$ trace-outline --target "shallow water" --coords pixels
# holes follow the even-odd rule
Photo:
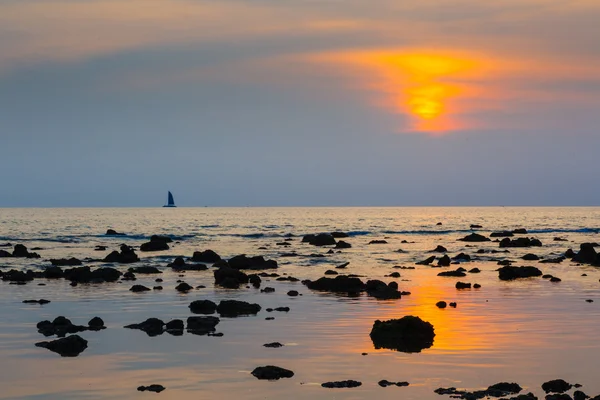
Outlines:
[[[191,256],[194,251],[211,248],[225,258],[244,253],[277,259],[280,273],[313,280],[342,262],[351,262],[345,272],[388,281],[383,275],[400,271],[399,288],[413,293],[398,300],[380,301],[365,295],[353,298],[309,291],[302,283],[263,281],[263,286],[273,286],[277,292],[263,295],[256,288],[233,290],[214,288],[212,271],[187,272],[183,278],[164,268],[163,292],[130,293],[131,282],[70,286],[68,282],[37,280],[21,287],[0,281],[0,368],[1,398],[30,399],[194,398],[245,399],[314,398],[359,399],[368,398],[443,399],[432,391],[440,386],[479,389],[501,381],[517,382],[543,399],[541,383],[558,378],[583,384],[582,390],[591,395],[600,394],[597,376],[600,345],[597,336],[600,325],[600,269],[589,266],[576,266],[568,261],[556,265],[520,260],[525,252],[554,257],[584,242],[599,241],[600,208],[163,208],[154,209],[0,209],[0,242],[23,243],[29,248],[40,247],[40,260],[0,259],[0,264],[8,268],[43,268],[51,257],[103,258],[108,252],[94,252],[95,245],[106,245],[113,251],[121,242],[137,247],[153,234],[169,234],[179,239],[167,252],[138,253],[143,261],[137,264],[164,267],[175,255]],[[188,304],[195,299],[239,299],[259,303],[264,309],[255,317],[223,318],[217,329],[224,337],[162,335],[154,338],[122,326],[154,317],[166,320],[191,316]],[[441,269],[418,265],[415,270],[396,270],[394,265],[413,266],[440,243],[452,257],[462,251],[473,256],[478,248],[498,249],[497,242],[465,243],[456,240],[470,233],[470,224],[481,224],[480,233],[523,227],[545,244],[542,248],[510,249],[510,253],[482,254],[462,266],[468,269],[479,267],[483,272],[462,278],[437,277]],[[369,334],[374,320],[400,317],[413,314],[434,324],[436,335],[433,347],[416,354],[374,349]],[[108,330],[81,333],[90,346],[77,358],[65,358],[33,344],[44,339],[34,324],[63,314],[77,324],[85,324],[93,315],[104,318]],[[515,265],[533,265],[563,280],[557,284],[538,278],[502,283],[498,278],[496,261],[505,258],[519,260]],[[350,231],[353,248],[321,258],[309,257],[313,253],[325,254],[329,250],[299,242],[304,233]],[[294,370],[295,377],[274,382],[258,381],[248,373],[256,367],[271,364]],[[364,385],[354,389],[321,389],[321,382],[348,379],[360,380]],[[180,295],[174,288],[178,279],[207,288]],[[168,388],[159,395],[136,392],[136,386],[158,383]],[[457,280],[482,284],[482,289],[457,291],[454,286]],[[376,383],[382,379],[410,382],[410,386],[381,388]],[[458,301],[458,308],[441,310],[434,305],[438,300]],[[135,283],[153,287],[156,276],[139,275]],[[53,301],[45,306],[21,304],[21,300],[43,298]],[[290,306],[290,313],[266,313],[265,307]],[[287,232],[295,235],[290,247],[276,246]],[[107,228],[127,233],[127,237],[104,237]],[[276,340],[286,345],[278,349],[263,348],[262,344]],[[292,288],[304,294],[296,299],[285,295]],[[385,239],[389,244],[368,245],[372,239]],[[299,257],[279,257],[295,250]],[[558,236],[569,240],[565,242],[552,241]],[[85,265],[107,265],[100,262],[90,262]]]

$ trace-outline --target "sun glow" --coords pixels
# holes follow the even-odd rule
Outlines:
[[[484,77],[488,68],[488,64],[469,56],[437,52],[415,51],[365,51],[363,52],[348,52],[320,55],[316,57],[317,62],[332,63],[348,68],[360,85],[378,94],[376,104],[397,113],[408,115],[411,121],[410,129],[419,132],[442,133],[470,126],[464,114],[469,111],[469,103],[482,93],[475,81]]]

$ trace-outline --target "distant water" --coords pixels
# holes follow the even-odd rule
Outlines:
[[[599,396],[598,363],[600,356],[600,269],[571,263],[549,264],[519,260],[526,253],[555,258],[569,248],[578,249],[580,243],[600,241],[600,208],[189,208],[157,209],[0,209],[0,243],[22,243],[42,255],[41,260],[0,258],[1,268],[43,269],[51,258],[100,259],[123,243],[137,247],[154,234],[170,234],[176,241],[167,252],[138,253],[143,261],[137,264],[163,267],[163,292],[129,293],[130,282],[70,287],[67,282],[37,280],[21,287],[0,281],[0,378],[2,399],[111,399],[134,398],[305,399],[445,399],[432,391],[439,387],[481,389],[501,381],[517,382],[543,399],[542,383],[555,377],[583,384],[585,393]],[[191,256],[194,251],[212,249],[226,259],[237,254],[260,255],[279,261],[278,273],[313,280],[340,263],[350,262],[346,272],[361,275],[363,279],[393,280],[383,276],[399,270],[399,289],[413,293],[398,300],[379,301],[365,295],[355,298],[312,292],[300,283],[263,281],[263,286],[275,287],[276,293],[265,294],[255,289],[228,290],[214,287],[212,271],[188,272],[182,277],[164,267],[176,256]],[[195,299],[239,299],[259,303],[264,309],[256,316],[222,320],[217,327],[224,337],[162,335],[150,338],[140,331],[123,329],[124,325],[153,317],[167,320],[191,316],[188,304]],[[396,318],[413,314],[434,324],[436,335],[433,347],[416,354],[374,349],[369,334],[374,320]],[[97,314],[105,320],[108,330],[80,333],[90,345],[78,358],[62,358],[48,350],[35,347],[34,343],[46,339],[36,331],[35,323],[62,315],[81,325]],[[467,243],[456,240],[472,232],[470,224],[483,226],[475,231],[488,236],[492,231],[525,228],[544,243],[542,248],[510,249],[510,254],[475,253],[479,249],[498,249],[498,242]],[[475,259],[461,265],[468,269],[479,267],[483,272],[458,279],[438,277],[440,269],[427,266],[398,270],[394,266],[415,266],[415,262],[427,258],[438,244],[447,247],[450,257],[464,251]],[[509,282],[498,281],[496,261],[506,258],[517,261],[515,265],[533,265],[563,280],[556,284],[540,278]],[[347,231],[352,248],[336,253],[300,242],[305,233]],[[257,381],[249,372],[259,365],[277,365],[295,371],[295,377],[274,382]],[[354,389],[323,389],[319,383],[348,379],[360,380],[364,385]],[[207,287],[182,295],[174,290],[178,279]],[[159,395],[136,392],[137,385],[160,383],[168,389]],[[482,289],[457,291],[454,286],[457,280],[482,284]],[[410,386],[381,388],[376,383],[381,379],[410,382]],[[50,299],[52,303],[42,306],[21,304],[22,299]],[[458,308],[441,310],[434,305],[439,300],[458,302]],[[152,287],[156,276],[138,275],[137,283]],[[265,313],[265,307],[290,306],[290,313]],[[276,245],[288,234],[294,234],[290,247]],[[118,237],[104,236],[108,227],[128,235]],[[263,348],[262,344],[277,341],[286,345],[278,349]],[[304,295],[293,299],[285,293],[293,288]],[[385,239],[388,244],[368,245],[373,239]],[[93,251],[96,245],[108,246],[108,251]],[[84,265],[103,266],[101,261],[87,261]],[[295,257],[280,257],[295,251]]]

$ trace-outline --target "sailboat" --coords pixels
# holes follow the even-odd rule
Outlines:
[[[176,207],[172,193],[169,190],[168,193],[168,200],[167,204],[162,207],[167,207],[172,208]]]

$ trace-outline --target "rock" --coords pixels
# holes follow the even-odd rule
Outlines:
[[[214,314],[217,309],[217,304],[209,300],[197,300],[190,303],[189,307],[191,312],[195,314]]]
[[[572,249],[568,249],[564,254],[565,257],[568,258],[572,258],[576,256],[576,254]]]
[[[163,290],[163,286],[157,285],[159,286],[155,286],[154,285],[153,290]]]
[[[514,235],[514,233],[510,231],[495,231],[497,232],[492,232],[490,235],[490,237],[513,237]]]
[[[14,248],[12,255],[13,257],[22,258],[40,258],[40,255],[36,253],[32,252],[30,253],[27,249],[27,247],[21,244],[17,244]]]
[[[167,242],[163,241],[151,241],[149,242],[144,243],[140,246],[140,250],[144,252],[149,252],[162,251],[169,250],[170,248]]]
[[[226,317],[235,317],[245,315],[254,315],[258,313],[261,309],[261,305],[235,300],[222,300],[217,307],[216,310],[221,316]]]
[[[470,233],[472,234],[468,235],[461,239],[459,239],[459,241],[470,242],[483,242],[490,241],[490,239],[482,235],[475,233]]]
[[[366,285],[358,278],[345,275],[339,275],[333,278],[322,277],[315,281],[308,280],[303,282],[310,290],[325,291],[344,293],[357,293],[366,290]]]
[[[546,264],[551,263],[558,264],[565,260],[565,257],[564,257],[560,256],[562,257],[551,258],[545,259],[539,262],[542,263]]]
[[[131,247],[126,245],[121,245],[120,252],[114,251],[105,257],[104,262],[115,263],[120,263],[125,264],[137,262],[139,261],[139,257],[137,255]]]
[[[203,316],[201,317],[197,316],[187,317],[187,331],[194,334],[200,335],[204,335],[213,332],[217,329],[215,327],[219,324],[220,320],[218,317],[210,316]]]
[[[396,278],[400,278],[401,276],[402,275],[398,272],[393,272],[389,274],[389,277]]]
[[[353,388],[361,386],[362,384],[361,382],[352,380],[346,380],[344,381],[340,381],[328,382],[321,384],[322,387],[327,388]]]
[[[369,296],[374,297],[379,300],[386,300],[397,299],[401,298],[402,293],[398,291],[398,286],[395,282],[391,282],[388,284],[378,280],[369,280],[366,284],[366,290]]]
[[[573,400],[585,400],[591,398],[583,392],[578,390],[573,393]]]
[[[100,268],[91,271],[90,267],[76,267],[63,270],[63,277],[71,282],[80,283],[91,283],[116,282],[121,276],[121,272],[113,268],[108,267]]]
[[[291,378],[294,376],[294,372],[280,367],[268,365],[269,366],[258,367],[253,370],[251,374],[258,379],[263,380],[278,380],[284,378]]]
[[[41,299],[39,300],[25,300],[21,303],[28,304],[38,304],[42,305],[50,303],[50,301],[45,299]]]
[[[567,382],[562,379],[555,379],[557,380],[552,380],[544,383],[542,384],[542,388],[545,392],[546,393],[563,393],[569,390],[574,386]]]
[[[275,289],[271,287],[266,287],[263,289],[261,289],[261,293],[271,293],[275,292]]]
[[[443,267],[445,267],[450,266],[451,262],[450,257],[447,255],[445,255],[439,259],[438,262],[438,266]]]
[[[183,334],[184,327],[184,323],[182,320],[178,319],[174,319],[165,324],[165,327],[166,331],[176,336],[179,336]]]
[[[181,293],[186,293],[191,290],[194,289],[192,286],[184,282],[182,282],[174,288]]]
[[[433,252],[443,252],[443,253],[447,252],[447,249],[443,246],[439,245],[433,250],[430,251]]]
[[[572,397],[567,394],[549,394],[545,396],[545,399],[548,400],[573,400]]]
[[[459,261],[471,261],[471,259],[470,255],[463,253],[459,253],[459,254],[451,258],[454,260]]]
[[[474,289],[478,289],[481,288],[481,285],[477,283],[476,282],[473,286]]]
[[[249,279],[247,275],[237,269],[232,268],[227,265],[222,265],[219,269],[214,271],[215,285],[221,286],[227,288],[233,289],[237,289],[242,284],[248,283]]]
[[[479,229],[483,228],[482,225],[476,224],[471,224],[470,227],[470,229]]]
[[[137,389],[137,390],[142,392],[147,391],[158,393],[159,393],[165,390],[165,387],[161,385],[157,384],[151,384],[153,385],[145,386],[139,386]]]
[[[467,283],[461,282],[460,281],[456,283],[455,287],[460,290],[461,289],[470,289],[472,287],[471,283]]]
[[[45,348],[49,350],[58,354],[63,357],[76,357],[87,348],[88,341],[84,339],[77,335],[72,335],[67,337],[58,339],[57,340],[40,342],[36,343],[35,346]]]
[[[385,240],[372,240],[368,243],[369,245],[376,244],[385,244],[389,243]]]
[[[112,229],[108,229],[105,235],[108,236],[125,236],[125,234],[123,233],[118,232]]]
[[[474,268],[468,271],[470,273],[479,273],[482,271],[478,268]]]
[[[255,274],[250,274],[252,275],[248,275],[248,279],[249,283],[253,285],[253,287],[258,288],[260,288],[262,281],[259,275]]]
[[[9,252],[5,250],[1,250],[0,248],[0,258],[5,258],[12,257],[12,254]]]
[[[457,307],[457,303],[455,302],[450,302],[449,305],[450,307],[455,308]]]
[[[232,258],[228,261],[229,266],[235,269],[241,270],[242,269],[258,270],[269,269],[273,269],[278,268],[277,262],[274,260],[265,260],[262,256],[248,257],[245,255],[239,255]]]
[[[209,249],[201,252],[194,252],[192,257],[191,260],[195,262],[215,263],[221,261],[222,259],[217,253],[212,250]]]
[[[447,307],[447,303],[444,301],[440,301],[436,303],[436,306],[439,308],[443,309]]]
[[[127,325],[123,328],[141,330],[145,332],[149,336],[154,336],[161,335],[164,331],[163,326],[164,328],[165,323],[161,320],[157,318],[150,318],[140,323]]]
[[[518,267],[508,266],[504,266],[498,270],[500,280],[512,280],[522,278],[542,276],[542,271],[535,267],[529,266]]]
[[[343,269],[347,268],[347,267],[349,264],[349,262],[345,262],[345,263],[339,265],[334,268],[339,269]]]
[[[525,237],[521,237],[516,239],[505,238],[501,241],[499,245],[501,248],[512,247],[539,247],[543,245],[538,239]]]
[[[295,297],[299,295],[299,292],[295,290],[291,290],[287,292],[287,295],[291,297]]]
[[[107,247],[102,245],[96,245],[94,249],[96,251],[106,251],[107,249]]]
[[[417,265],[428,265],[432,263],[437,258],[434,256],[432,256],[422,261],[416,262]]]
[[[509,266],[513,263],[511,262],[513,261],[505,259],[507,260],[501,260],[497,262],[498,265]]]
[[[44,278],[49,279],[56,279],[63,278],[64,274],[63,270],[59,267],[53,266],[52,267],[48,267],[44,270],[43,275]]]
[[[539,256],[536,255],[531,253],[528,253],[521,257],[524,260],[528,261],[532,261],[539,260]]]
[[[278,342],[271,342],[273,343],[268,343],[263,345],[264,347],[271,348],[279,348],[284,346],[284,345]]]
[[[406,316],[400,319],[394,319],[386,321],[375,320],[370,336],[376,348],[386,348],[403,352],[412,353],[417,353],[424,349],[430,348],[433,344],[435,335],[433,325],[420,319],[419,317],[411,316]]]
[[[142,266],[138,267],[133,267],[128,269],[128,271],[139,274],[160,274],[163,272],[162,271],[155,267],[151,266]]]
[[[335,238],[345,238],[349,237],[349,234],[344,232],[337,231],[335,232],[331,232],[331,236]]]
[[[99,317],[94,317],[88,322],[88,326],[89,330],[96,331],[106,329],[106,327],[103,320]]]
[[[22,284],[34,280],[34,275],[32,271],[25,272],[12,269],[12,270],[2,273],[2,281],[10,281],[11,283]]]
[[[151,289],[145,286],[141,285],[133,285],[129,290],[135,293],[150,291]]]
[[[378,382],[378,385],[382,387],[395,386],[401,387],[408,386],[409,386],[409,383],[407,382],[393,382],[385,380],[382,380]]]
[[[53,266],[77,266],[82,265],[82,261],[76,258],[72,257],[73,258],[65,259],[51,259],[50,261]]]
[[[315,235],[313,234],[309,235],[305,235],[302,240],[302,242],[307,242],[312,245],[317,246],[336,245],[336,240],[331,234],[325,233]]]
[[[572,261],[579,263],[595,265],[600,266],[600,256],[596,252],[594,248],[595,243],[584,243],[580,245],[580,250],[577,254],[572,257]]]
[[[550,282],[555,282],[555,283],[563,281],[560,278],[556,277],[555,278],[554,276],[550,278]]]
[[[190,271],[203,271],[208,269],[207,265],[201,264],[186,264],[185,260],[181,257],[177,257],[173,262],[167,265],[167,267],[172,269],[177,272]]]
[[[351,248],[352,246],[351,244],[345,241],[341,240],[337,242],[335,248],[338,249],[344,249]]]
[[[514,229],[512,232],[515,234],[526,234],[528,233],[526,229],[524,228],[517,228],[519,229]]]
[[[137,279],[134,273],[130,271],[127,271],[124,275],[123,273],[122,281],[136,281]]]
[[[334,270],[329,270],[325,271],[324,275],[338,275],[338,272]]]

